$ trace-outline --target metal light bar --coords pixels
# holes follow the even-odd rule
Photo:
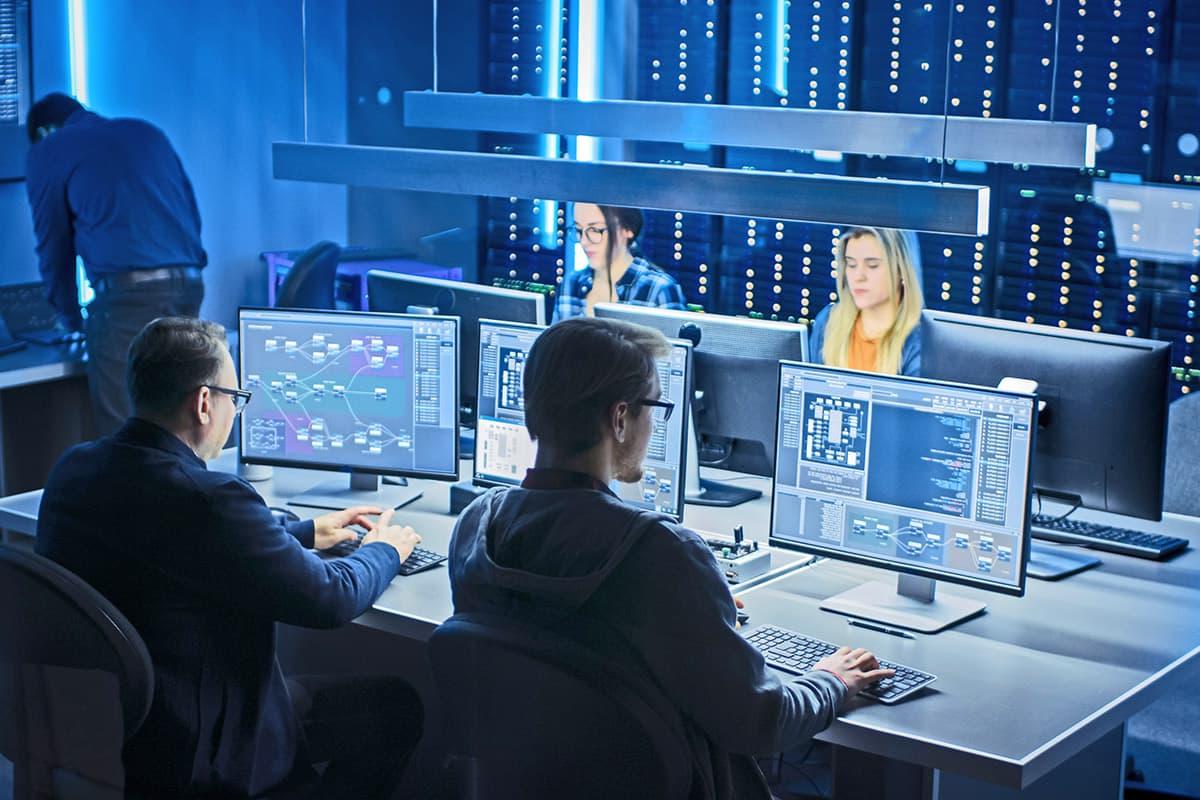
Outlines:
[[[1096,128],[1094,124],[852,111],[716,105],[646,101],[554,99],[528,96],[416,91],[405,92],[405,122],[407,126],[499,132],[597,136],[656,142],[698,142],[726,146],[835,151],[907,157],[940,158],[944,153],[947,159],[1079,168],[1095,166]]]
[[[277,141],[273,146],[274,178],[477,196],[533,198],[548,197],[661,210],[793,220],[833,224],[857,224],[972,236],[988,234],[989,191],[987,187],[672,165],[580,161],[514,155]]]

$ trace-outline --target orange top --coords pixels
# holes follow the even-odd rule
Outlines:
[[[879,339],[870,339],[866,337],[861,316],[860,316],[853,327],[848,350],[848,368],[865,371],[876,371]]]

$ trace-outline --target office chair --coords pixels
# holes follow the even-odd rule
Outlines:
[[[14,764],[14,798],[123,798],[124,773],[121,761],[121,745],[140,728],[149,710],[154,686],[151,659],[139,634],[114,606],[76,575],[46,558],[8,546],[0,546],[0,752]]]
[[[335,309],[335,279],[342,248],[333,242],[323,241],[312,246],[299,257],[288,271],[277,293],[275,306],[281,308]]]
[[[1191,393],[1171,403],[1168,423],[1164,495],[1164,511],[1200,517],[1200,492],[1196,491],[1200,484],[1200,441],[1200,393]]]
[[[634,673],[563,635],[503,615],[459,613],[435,630],[428,645],[438,689],[450,720],[448,774],[454,795],[462,800],[569,797],[577,800],[624,797],[687,798],[692,778],[692,758],[680,715],[646,676]]]

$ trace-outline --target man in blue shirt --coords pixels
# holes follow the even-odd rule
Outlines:
[[[197,316],[203,296],[201,270],[208,261],[200,240],[200,218],[192,186],[175,151],[162,131],[142,119],[107,119],[83,108],[74,98],[54,92],[37,102],[26,117],[31,146],[27,159],[26,184],[33,217],[40,271],[49,300],[67,331],[86,331],[90,391],[97,433],[113,433],[130,413],[124,386],[125,359],[130,342],[148,321],[161,316]],[[79,307],[75,257],[80,257],[96,294],[85,323]]]
[[[295,782],[313,783],[312,764],[328,763],[313,798],[390,799],[423,727],[422,703],[410,685],[396,677],[284,677],[276,658],[276,622],[322,629],[345,624],[372,607],[420,539],[413,529],[390,524],[392,512],[364,506],[285,525],[277,521],[255,489],[235,476],[206,468],[205,460],[217,456],[249,394],[239,389],[223,328],[211,322],[179,317],[156,320],[139,333],[130,347],[128,384],[135,414],[116,434],[73,447],[53,469],[43,493],[35,549],[83,578],[127,616],[144,641],[154,666],[154,695],[147,719],[123,748],[128,797],[252,797]],[[357,523],[369,531],[353,556],[324,560],[308,548],[326,549],[355,536],[346,526]]]

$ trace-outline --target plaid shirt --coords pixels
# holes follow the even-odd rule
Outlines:
[[[642,257],[635,257],[627,270],[615,286],[617,302],[636,305],[686,310],[686,302],[681,288],[674,278]],[[567,272],[558,291],[553,322],[586,315],[587,295],[593,288],[595,272],[590,265],[580,270]]]

